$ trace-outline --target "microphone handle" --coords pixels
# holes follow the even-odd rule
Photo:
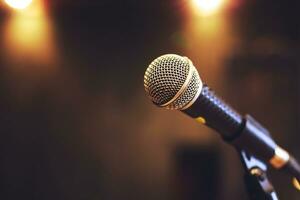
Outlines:
[[[204,85],[199,96],[190,107],[182,111],[182,112],[213,129],[220,133],[224,140],[233,145],[240,150],[245,150],[249,153],[269,163],[274,167],[278,169],[283,169],[299,180],[300,180],[300,166],[296,160],[287,152],[275,143],[267,129],[266,129],[249,115],[243,117],[219,97],[206,85]]]
[[[222,135],[223,138],[229,139],[233,138],[242,130],[243,126],[243,117],[232,108],[213,92],[208,86],[204,85],[200,94],[196,101],[187,109],[182,111],[186,114],[212,128]]]
[[[243,117],[238,113],[230,106],[226,103],[211,90],[208,86],[204,85],[199,96],[193,104],[187,109],[182,111],[186,114],[201,122],[220,133],[224,140],[233,145],[237,148],[241,150],[245,150],[255,156],[269,162],[273,157],[277,146],[271,137],[268,131],[264,128],[250,116]]]

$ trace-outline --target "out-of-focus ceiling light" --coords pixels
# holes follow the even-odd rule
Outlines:
[[[193,3],[196,8],[200,10],[199,11],[206,15],[209,15],[214,13],[219,10],[222,6],[224,2],[224,0],[193,0]]]
[[[24,9],[28,7],[32,2],[32,0],[5,0],[6,3],[11,7],[17,9]]]

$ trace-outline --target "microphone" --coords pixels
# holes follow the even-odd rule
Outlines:
[[[160,107],[172,110],[179,110],[199,122],[217,131],[225,141],[231,144],[240,150],[244,150],[249,153],[267,162],[275,168],[287,171],[298,180],[300,180],[300,166],[296,159],[285,150],[276,144],[267,130],[249,115],[243,116],[236,111],[215,94],[207,85],[202,82],[197,70],[189,58],[173,54],[167,54],[157,58],[150,64],[145,73],[144,78],[144,84],[145,90],[152,102],[156,105]]]

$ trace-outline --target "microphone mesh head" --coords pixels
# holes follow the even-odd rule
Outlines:
[[[150,64],[145,73],[144,80],[144,84],[145,90],[152,101],[155,104],[162,107],[166,107],[168,109],[186,109],[198,96],[202,88],[202,83],[200,78],[196,69],[188,58],[180,56],[173,54],[168,54],[157,58]]]

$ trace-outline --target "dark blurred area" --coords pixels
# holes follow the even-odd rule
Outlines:
[[[243,181],[243,172],[238,155],[233,148],[223,142],[217,133],[197,123],[178,112],[159,109],[152,105],[145,95],[143,85],[143,75],[149,63],[161,54],[174,53],[188,56],[197,67],[203,80],[242,113],[249,113],[268,128],[278,143],[293,153],[300,160],[299,142],[300,98],[299,70],[300,18],[298,1],[294,0],[279,1],[263,0],[224,0],[223,7],[213,13],[207,10],[200,15],[191,0],[117,0],[113,1],[79,0],[74,1],[66,0],[45,1],[34,0],[27,10],[19,11],[9,8],[3,0],[0,4],[0,134],[0,199],[9,200],[21,199],[28,200],[93,200],[97,199],[106,200],[128,199],[135,200],[172,199],[180,200],[213,199],[232,200],[247,199]],[[271,177],[280,199],[297,200],[300,195],[291,185],[291,180],[282,173],[271,169]]]

